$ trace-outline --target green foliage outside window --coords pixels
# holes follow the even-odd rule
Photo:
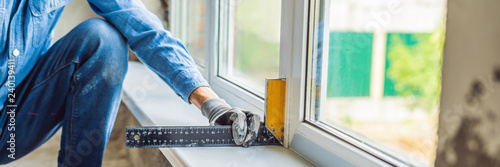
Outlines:
[[[422,107],[430,111],[435,110],[439,103],[441,88],[441,77],[442,55],[445,31],[444,27],[440,27],[430,34],[415,34],[410,37],[412,41],[417,41],[413,44],[408,44],[404,35],[393,35],[389,36],[391,42],[388,47],[388,62],[390,62],[387,71],[388,78],[393,82],[395,90],[398,96],[415,98],[415,101],[409,107]]]

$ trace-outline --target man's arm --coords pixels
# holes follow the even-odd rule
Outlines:
[[[201,107],[202,103],[209,99],[218,98],[219,98],[215,92],[211,89],[208,87],[198,87],[198,88],[194,90],[191,94],[189,98],[189,101],[200,109],[201,109]]]
[[[204,86],[209,86],[207,81],[203,78],[186,48],[179,39],[174,38],[171,33],[165,30],[160,19],[155,15],[146,9],[143,3],[139,0],[88,0],[90,6],[95,13],[103,17],[120,31],[122,35],[126,38],[129,45],[133,52],[137,54],[138,58],[151,69],[181,97],[184,101],[189,103],[189,96],[196,88]]]
[[[203,115],[208,118],[211,125],[232,125],[233,135],[235,143],[246,147],[250,145],[256,137],[260,124],[260,117],[247,111],[229,106],[225,101],[221,99],[208,87],[208,83],[203,77],[195,65],[194,61],[181,41],[173,37],[163,26],[159,18],[146,9],[140,0],[88,0],[89,4],[96,14],[100,15],[116,27],[126,39],[131,48],[137,55],[139,59],[143,62],[174,90],[175,93],[188,103],[193,103],[201,110]]]

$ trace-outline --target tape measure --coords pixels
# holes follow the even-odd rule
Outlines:
[[[239,146],[234,143],[231,126],[227,125],[228,126],[167,126],[133,127],[126,127],[126,148],[149,148],[172,147],[218,147]],[[281,145],[280,141],[263,125],[261,125],[259,131],[258,136],[252,144],[252,146],[259,145]]]

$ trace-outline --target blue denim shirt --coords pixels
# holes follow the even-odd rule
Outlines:
[[[188,98],[192,91],[198,87],[203,86],[208,86],[208,84],[196,67],[192,58],[180,40],[173,38],[170,32],[166,31],[158,17],[146,9],[140,0],[87,0],[94,12],[103,17],[117,28],[126,38],[130,47],[147,66],[157,74],[184,100],[189,103]],[[15,83],[18,84],[25,78],[38,60],[43,57],[45,52],[49,49],[52,39],[52,31],[62,12],[64,6],[72,0],[0,0],[0,83],[2,83],[0,89],[0,108],[3,108],[4,102],[7,98],[8,90],[7,84],[8,68],[8,59],[16,59],[15,78]]]

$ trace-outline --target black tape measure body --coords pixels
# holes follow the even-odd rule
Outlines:
[[[171,147],[218,147],[237,146],[233,141],[231,126],[162,126],[140,127],[126,127],[126,148],[148,148]],[[264,125],[261,125],[257,138],[252,144],[252,146],[259,145],[281,145],[279,141],[274,136]]]

